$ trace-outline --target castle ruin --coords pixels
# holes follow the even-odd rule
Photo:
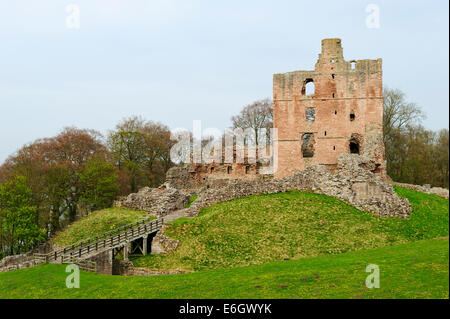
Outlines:
[[[274,177],[283,177],[292,175],[313,165],[321,165],[336,171],[339,154],[356,153],[375,160],[376,166],[374,173],[385,176],[383,133],[382,59],[345,61],[340,39],[323,39],[321,51],[314,71],[297,71],[273,75],[274,128],[278,129],[278,168]]]

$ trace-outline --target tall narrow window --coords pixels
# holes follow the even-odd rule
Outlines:
[[[245,174],[248,174],[249,172],[250,166],[246,165],[248,166],[245,166]]]
[[[232,170],[232,168],[233,167],[229,166],[227,168],[227,174],[231,174]]]
[[[349,62],[351,63],[351,70],[355,70],[356,62],[357,61],[353,61]]]
[[[304,81],[304,85],[302,89],[302,94],[308,96],[310,96],[314,94],[315,92],[315,87],[313,79],[309,78]]]
[[[302,154],[304,158],[310,158],[314,156],[314,142],[315,144],[313,133],[304,133],[302,137]]]
[[[350,114],[350,121],[354,121],[356,117],[354,112],[353,110]]]

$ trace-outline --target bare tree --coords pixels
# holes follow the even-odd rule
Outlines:
[[[256,101],[244,107],[238,115],[232,116],[231,120],[233,124],[233,129],[240,128],[244,130],[249,128],[253,130],[254,136],[257,144],[262,129],[269,129],[273,127],[273,101],[268,98]]]
[[[383,129],[385,138],[385,142],[393,134],[395,130],[400,130],[404,128],[408,125],[419,124],[421,120],[425,119],[425,115],[419,107],[415,103],[407,102],[405,98],[405,94],[401,91],[397,89],[384,88],[383,93],[383,107],[384,111],[383,116]]]

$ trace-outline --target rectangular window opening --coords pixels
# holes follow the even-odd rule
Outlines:
[[[315,120],[316,114],[315,108],[306,108],[306,113],[305,111],[306,116],[306,120],[307,122],[311,122]]]

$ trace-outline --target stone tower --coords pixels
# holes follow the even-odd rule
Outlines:
[[[314,71],[297,71],[274,75],[273,80],[274,108],[274,128],[278,128],[278,168],[274,176],[282,177],[291,175],[311,165],[321,164],[333,170],[337,167],[338,155],[344,153],[357,153],[375,160],[377,167],[374,172],[384,176],[384,149],[382,128],[383,114],[382,79],[382,59],[345,61],[340,39],[323,39],[322,44],[322,51],[319,55]]]

